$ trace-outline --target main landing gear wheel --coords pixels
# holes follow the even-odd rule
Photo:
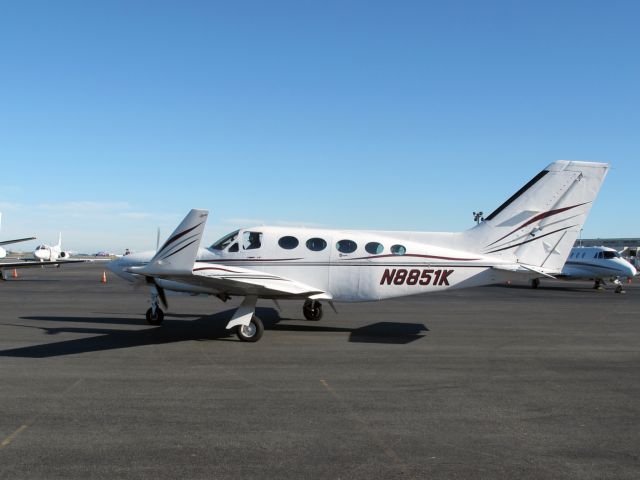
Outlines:
[[[236,334],[241,341],[246,342],[257,342],[262,337],[264,330],[263,324],[260,319],[255,316],[253,316],[249,324],[250,325],[239,325],[236,329]]]
[[[308,320],[314,321],[318,321],[322,318],[323,314],[322,304],[318,301],[306,300],[303,306],[303,313],[304,317]]]
[[[537,289],[538,288],[540,284],[540,279],[538,278],[536,278],[531,281],[531,286],[533,289]]]
[[[155,308],[155,312],[153,308],[149,308],[146,313],[146,320],[148,324],[153,325],[159,325],[163,323],[164,317],[164,312],[159,308]]]

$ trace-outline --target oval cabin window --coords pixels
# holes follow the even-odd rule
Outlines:
[[[365,249],[368,253],[373,255],[377,255],[381,254],[384,250],[384,246],[381,244],[377,242],[370,242],[365,245]]]
[[[391,253],[395,255],[404,255],[406,252],[406,248],[402,245],[393,245],[390,249]]]
[[[347,254],[352,253],[357,249],[357,245],[354,241],[345,239],[337,242],[336,247],[339,252]]]
[[[320,238],[312,238],[308,240],[307,239],[306,245],[309,250],[314,251],[320,251],[324,250],[327,246],[327,242],[324,239]]]
[[[281,237],[278,241],[279,246],[284,249],[290,250],[296,248],[299,244],[299,242],[297,238],[292,236],[283,236],[285,237]]]

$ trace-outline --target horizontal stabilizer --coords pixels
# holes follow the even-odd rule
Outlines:
[[[530,265],[518,264],[512,264],[496,265],[492,267],[493,269],[511,272],[529,274],[534,273],[544,277],[553,278],[557,278],[552,274],[557,272],[553,272],[540,267]]]
[[[147,265],[141,268],[131,269],[132,273],[155,276],[186,274],[191,274],[196,258],[208,215],[208,210],[192,209],[170,236]]]

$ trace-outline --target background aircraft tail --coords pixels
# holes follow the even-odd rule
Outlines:
[[[551,164],[532,179],[475,227],[463,233],[468,248],[486,255],[501,257],[505,260],[536,267],[545,272],[560,272],[577,238],[609,168],[609,164],[599,163],[561,160]]]

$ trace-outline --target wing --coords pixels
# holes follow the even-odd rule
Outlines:
[[[310,298],[308,297],[331,299],[330,295],[321,289],[284,277],[250,269],[245,269],[223,265],[212,265],[204,263],[195,263],[191,275],[162,276],[161,278],[178,281],[202,287],[206,287],[233,296],[246,296],[250,295],[265,298]]]
[[[25,238],[16,239],[10,240],[0,241],[0,246],[10,244],[23,242],[36,239],[36,237],[27,237]]]
[[[26,261],[12,262],[0,262],[0,270],[10,268],[30,268],[51,265],[58,265],[70,263],[85,263],[85,260],[69,260],[47,261]]]

